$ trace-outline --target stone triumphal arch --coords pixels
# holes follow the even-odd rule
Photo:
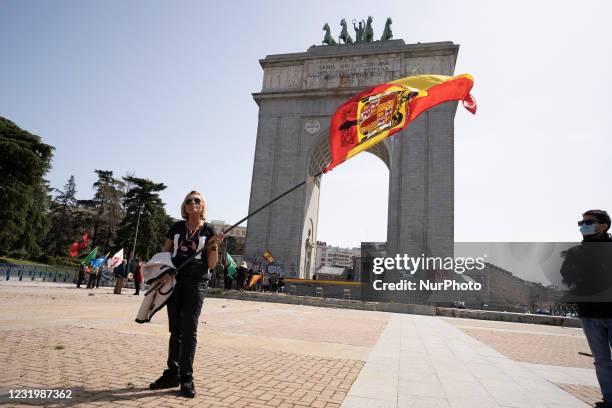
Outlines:
[[[259,106],[259,118],[249,208],[251,212],[311,175],[315,174],[330,161],[329,139],[329,124],[332,113],[347,99],[368,87],[410,75],[427,74],[453,75],[459,46],[450,42],[406,44],[402,39],[358,44],[322,46],[312,46],[306,52],[268,56],[259,61],[264,71],[262,91],[252,95]],[[380,158],[389,168],[389,187],[387,249],[388,256],[398,253],[434,256],[445,256],[453,252],[454,170],[453,125],[456,103],[445,103],[423,114],[405,130],[377,145],[370,152]],[[245,254],[247,259],[260,258],[267,248],[286,269],[288,276],[310,278],[314,271],[320,186],[318,181],[294,191],[248,220]],[[359,189],[357,181],[354,188]]]

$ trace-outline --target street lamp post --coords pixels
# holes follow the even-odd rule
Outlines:
[[[142,204],[139,203],[139,206],[136,229],[135,228],[135,233],[132,251],[130,255],[130,259],[128,262],[128,269],[131,262],[135,255],[135,251],[137,240],[140,219],[142,207]]]

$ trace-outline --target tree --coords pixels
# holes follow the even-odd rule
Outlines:
[[[124,182],[133,186],[126,193],[124,202],[126,213],[116,239],[116,243],[130,254],[132,250],[137,225],[138,223],[138,234],[135,254],[142,258],[148,258],[155,253],[160,251],[164,241],[164,237],[172,222],[171,218],[166,214],[163,203],[158,193],[167,187],[162,183],[156,183],[150,180],[129,176],[123,177]]]
[[[62,190],[55,190],[56,194],[55,198],[52,200],[50,209],[51,229],[46,241],[46,246],[49,251],[56,255],[66,255],[71,242],[81,235],[85,231],[78,231],[83,228],[78,221],[80,217],[76,216],[77,212],[76,185],[74,174],[72,174]]]
[[[231,254],[240,254],[240,255],[244,254],[244,238],[241,238],[233,236],[227,236],[225,239],[225,251]]]
[[[112,171],[106,170],[94,170],[98,176],[98,180],[92,185],[96,190],[93,201],[96,209],[96,214],[94,224],[94,232],[92,242],[93,247],[98,246],[105,252],[109,250],[113,247],[116,234],[120,223],[125,214],[123,204],[123,200],[124,194],[122,190],[125,184],[120,180],[114,179]]]
[[[49,212],[51,203],[51,190],[47,180],[42,179],[40,185],[35,188],[30,205],[27,208],[27,213],[26,217],[28,221],[28,227],[23,230],[17,245],[22,251],[31,256],[40,255],[42,251],[40,246],[50,228]]]
[[[37,250],[37,234],[44,234],[48,226],[46,219],[45,203],[48,196],[47,182],[43,179],[50,167],[54,148],[42,142],[40,137],[32,134],[20,128],[8,119],[0,117],[0,251],[5,252],[19,250],[24,251]]]

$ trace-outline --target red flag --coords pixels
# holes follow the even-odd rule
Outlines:
[[[78,244],[78,249],[85,249],[87,246],[89,241],[89,237],[87,231],[82,237],[82,242]]]
[[[78,255],[79,245],[79,243],[77,242],[73,242],[70,246],[70,257],[74,258],[75,257]]]

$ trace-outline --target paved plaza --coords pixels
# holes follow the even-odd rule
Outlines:
[[[439,407],[589,407],[600,398],[591,358],[580,354],[590,351],[580,329],[450,318],[422,316],[214,298],[207,298],[200,322],[194,374],[198,396],[192,400],[179,397],[176,390],[149,391],[148,384],[159,376],[165,365],[168,336],[165,310],[157,314],[151,323],[142,325],[132,322],[142,297],[132,296],[130,289],[114,296],[110,287],[91,290],[52,283],[1,281],[0,291],[0,404],[7,406],[42,405],[48,406],[245,407],[317,407],[321,408],[380,407],[434,408]],[[68,400],[17,400],[9,398],[9,389],[72,389],[72,398]]]

